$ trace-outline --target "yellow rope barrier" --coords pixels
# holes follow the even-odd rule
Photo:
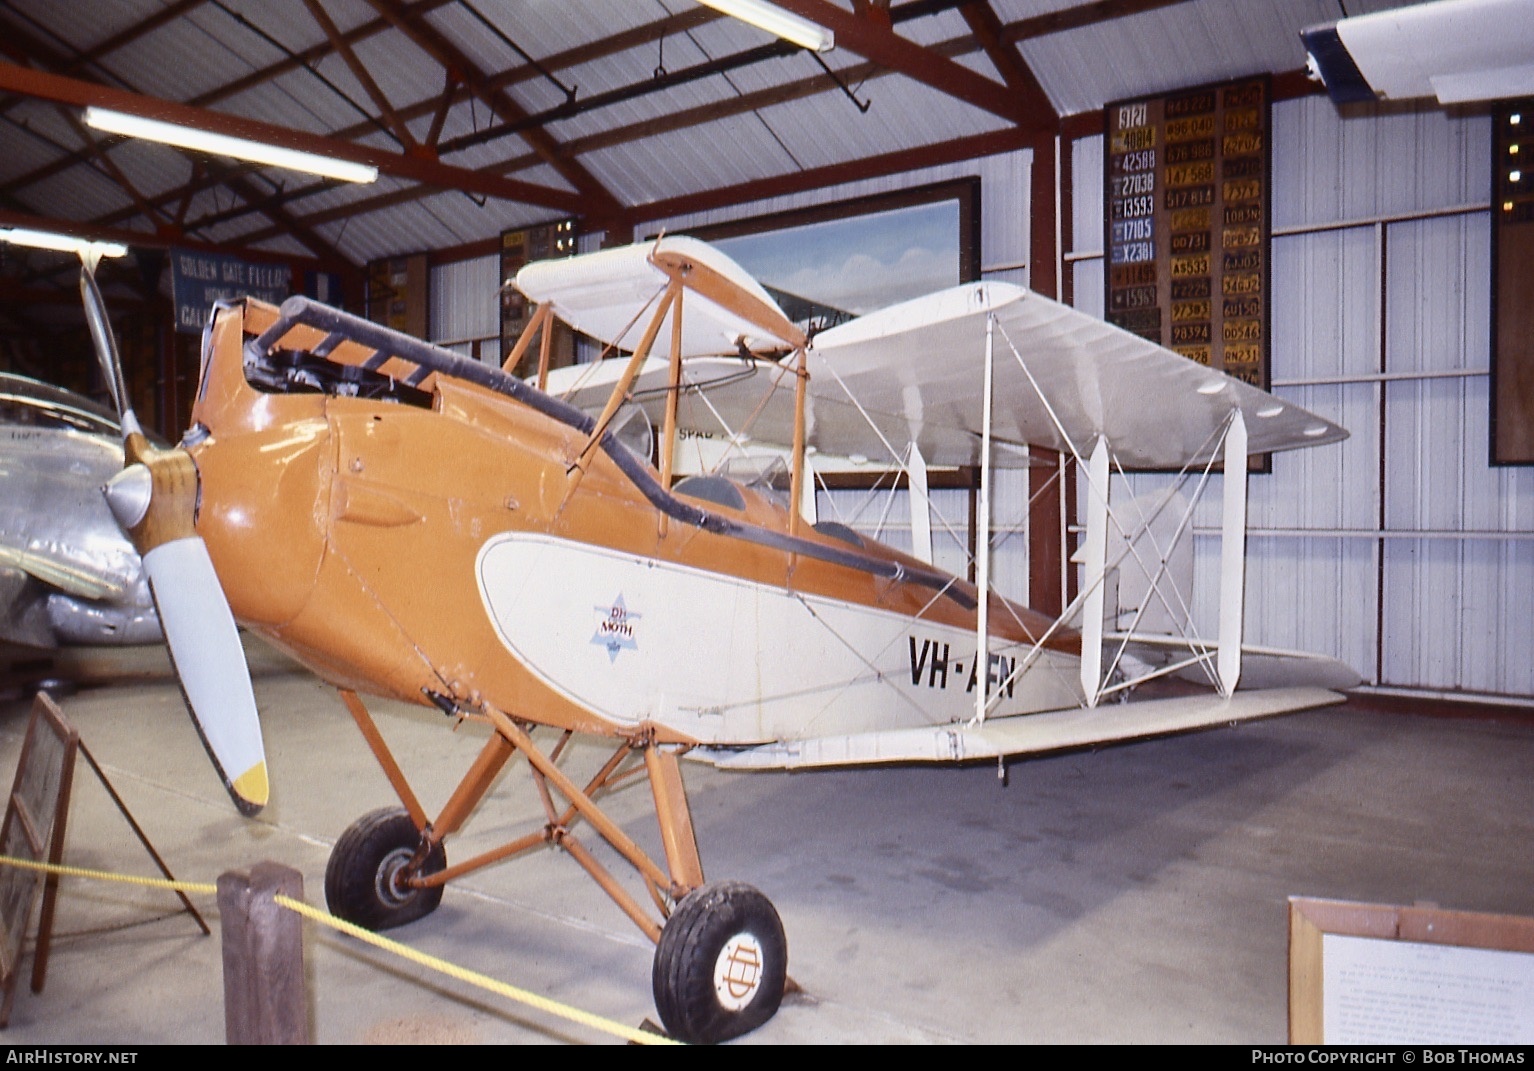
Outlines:
[[[537,995],[414,949],[347,922],[304,902],[276,894],[273,901],[304,917],[432,970],[542,1011],[640,1044],[679,1044],[672,1039],[625,1025]],[[0,864],[61,875],[165,889],[182,892],[216,895],[218,886],[213,884],[138,877],[82,868],[50,864],[0,855]]]
[[[554,1015],[608,1032],[634,1042],[645,1044],[678,1044],[674,1040],[649,1032],[635,1029],[545,998],[424,953],[337,918],[310,905],[279,894],[274,897],[275,902],[306,917],[421,965]]]
[[[95,870],[51,864],[0,855],[0,865],[11,865],[19,868],[63,875],[191,893],[217,895],[217,885],[208,883],[199,883],[140,877]]]

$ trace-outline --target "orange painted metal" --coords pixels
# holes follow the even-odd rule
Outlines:
[[[560,841],[562,847],[586,870],[588,874],[649,938],[652,942],[659,943],[662,927],[653,920],[640,904],[623,888],[590,852],[571,836]]]
[[[545,305],[537,308],[524,330],[503,362],[502,369],[508,373],[513,373],[525,354],[533,337],[542,331],[546,338],[551,332],[548,325],[553,313],[552,306]],[[548,351],[547,345],[540,347],[540,377],[546,377],[545,363]]]
[[[643,750],[672,881],[674,895],[678,898],[686,892],[701,886],[705,880],[677,755],[674,751],[651,746]]]
[[[340,692],[342,700],[401,802],[418,830],[425,830],[429,820],[423,808],[365,706],[355,692],[343,688]]]
[[[629,836],[578,786],[546,756],[541,752],[521,728],[500,711],[487,707],[487,712],[499,732],[524,753],[539,774],[553,784],[607,842],[630,862],[646,879],[662,887],[669,885],[668,877]]]
[[[431,833],[434,839],[440,840],[456,832],[484,798],[496,778],[515,752],[515,746],[497,732],[488,739],[468,772],[448,800],[438,818],[432,825]]]

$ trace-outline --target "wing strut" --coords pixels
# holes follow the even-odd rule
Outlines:
[[[1235,408],[1224,447],[1223,514],[1222,519],[1220,601],[1217,666],[1221,693],[1228,697],[1234,692],[1240,677],[1244,604],[1244,545],[1247,505],[1248,437],[1244,418],[1240,408]]]
[[[1080,679],[1088,708],[1095,707],[1101,695],[1102,681],[1102,658],[1107,536],[1109,513],[1109,445],[1105,436],[1099,436],[1087,465],[1088,487],[1086,534],[1081,558],[1084,568],[1085,599],[1081,627]]]
[[[991,509],[990,502],[994,352],[995,315],[987,315],[984,354],[982,413],[982,430],[979,501],[976,517],[976,554],[977,564],[976,583],[978,598],[977,616],[976,693],[976,712],[973,724],[984,724],[990,689],[990,666],[988,644],[989,573],[991,554]]]
[[[593,430],[567,471],[569,480],[564,497],[565,504],[570,501],[585,474],[591,458],[617,411],[628,396],[635,377],[649,354],[663,321],[674,305],[680,304],[682,285],[674,281],[665,288],[658,307],[628,363],[622,376],[614,386],[605,407],[593,426]]]
[[[913,441],[910,447],[907,462],[907,470],[910,492],[910,509],[914,555],[929,565],[934,564],[927,465],[918,445]]]

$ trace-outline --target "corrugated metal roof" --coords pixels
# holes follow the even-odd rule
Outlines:
[[[1183,3],[1022,42],[1020,50],[1060,115],[1073,115],[1100,109],[1108,102],[1251,74],[1294,70],[1304,66],[1305,56],[1298,35],[1299,28],[1339,17],[1331,0],[1268,0],[1262,3],[1231,3],[1227,0],[1189,0]]]
[[[774,40],[758,29],[674,0],[416,0],[403,10],[450,54],[464,82],[441,117],[442,163],[503,174],[629,208],[771,178],[789,181],[808,170],[944,144],[971,135],[1006,130],[1011,121],[901,72],[877,71],[847,43],[819,59],[853,80],[848,90],[871,106],[863,114],[808,53],[756,58]],[[306,7],[291,0],[208,0],[81,67],[66,57],[94,48],[166,10],[170,0],[93,0],[84,7],[43,0],[15,0],[0,11],[0,33],[8,24],[66,58],[61,72],[314,134],[343,137],[396,154],[403,150],[379,117],[379,108]],[[1123,18],[1088,0],[989,0],[1004,35],[1025,33],[1039,15],[1075,12],[1073,28],[1020,40],[1016,46],[1060,115],[1092,112],[1114,99],[1230,76],[1295,69],[1301,62],[1298,28],[1338,16],[1333,0],[1181,0]],[[560,213],[544,206],[492,201],[484,209],[421,187],[417,201],[378,204],[387,193],[414,182],[392,178],[363,189],[320,189],[283,205],[291,219],[330,234],[349,260],[492,236],[505,220],[547,219]],[[320,0],[416,142],[429,138],[448,76],[436,44],[423,45],[383,19],[368,0]],[[122,214],[133,198],[111,186],[81,158],[58,175],[8,191],[37,214],[85,223],[146,226]],[[78,153],[79,139],[50,104],[12,103],[0,131],[0,187]],[[957,8],[897,2],[893,6],[897,35],[933,51],[920,78],[956,65],[999,83],[1000,76]],[[110,156],[138,191],[176,212],[192,173],[186,155],[163,147],[115,145]],[[273,225],[262,214],[238,225],[195,189],[187,222],[198,237],[268,233]],[[259,189],[310,189],[311,180],[267,168],[249,180]],[[569,104],[563,85],[575,91],[574,110],[511,134],[506,124]],[[707,62],[728,68],[681,84],[659,83]],[[587,57],[559,70],[536,71],[520,53],[557,67],[554,57]],[[650,36],[612,49],[604,40],[642,29]],[[357,205],[356,224],[340,228],[335,213]],[[589,103],[614,92],[624,96],[598,108]],[[1392,6],[1388,0],[1369,0],[1349,8]],[[198,227],[208,210],[220,221]],[[308,49],[302,65],[286,58]]]

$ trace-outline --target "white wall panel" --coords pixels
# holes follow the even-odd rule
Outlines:
[[[1324,95],[1275,104],[1273,111],[1274,150],[1272,224],[1276,231],[1299,226],[1351,221],[1486,202],[1490,176],[1490,123],[1484,119],[1459,117],[1435,108],[1376,115],[1352,108],[1344,118]]]
[[[1102,252],[1104,232],[1103,157],[1104,136],[1097,135],[1079,139],[1072,144],[1071,151],[1073,189],[1071,229],[1071,249]]]
[[[430,330],[431,340],[453,342],[455,351],[470,355],[472,347],[462,340],[499,338],[499,256],[492,255],[435,266],[431,271]],[[489,363],[499,363],[498,343],[482,345],[481,359]]]

